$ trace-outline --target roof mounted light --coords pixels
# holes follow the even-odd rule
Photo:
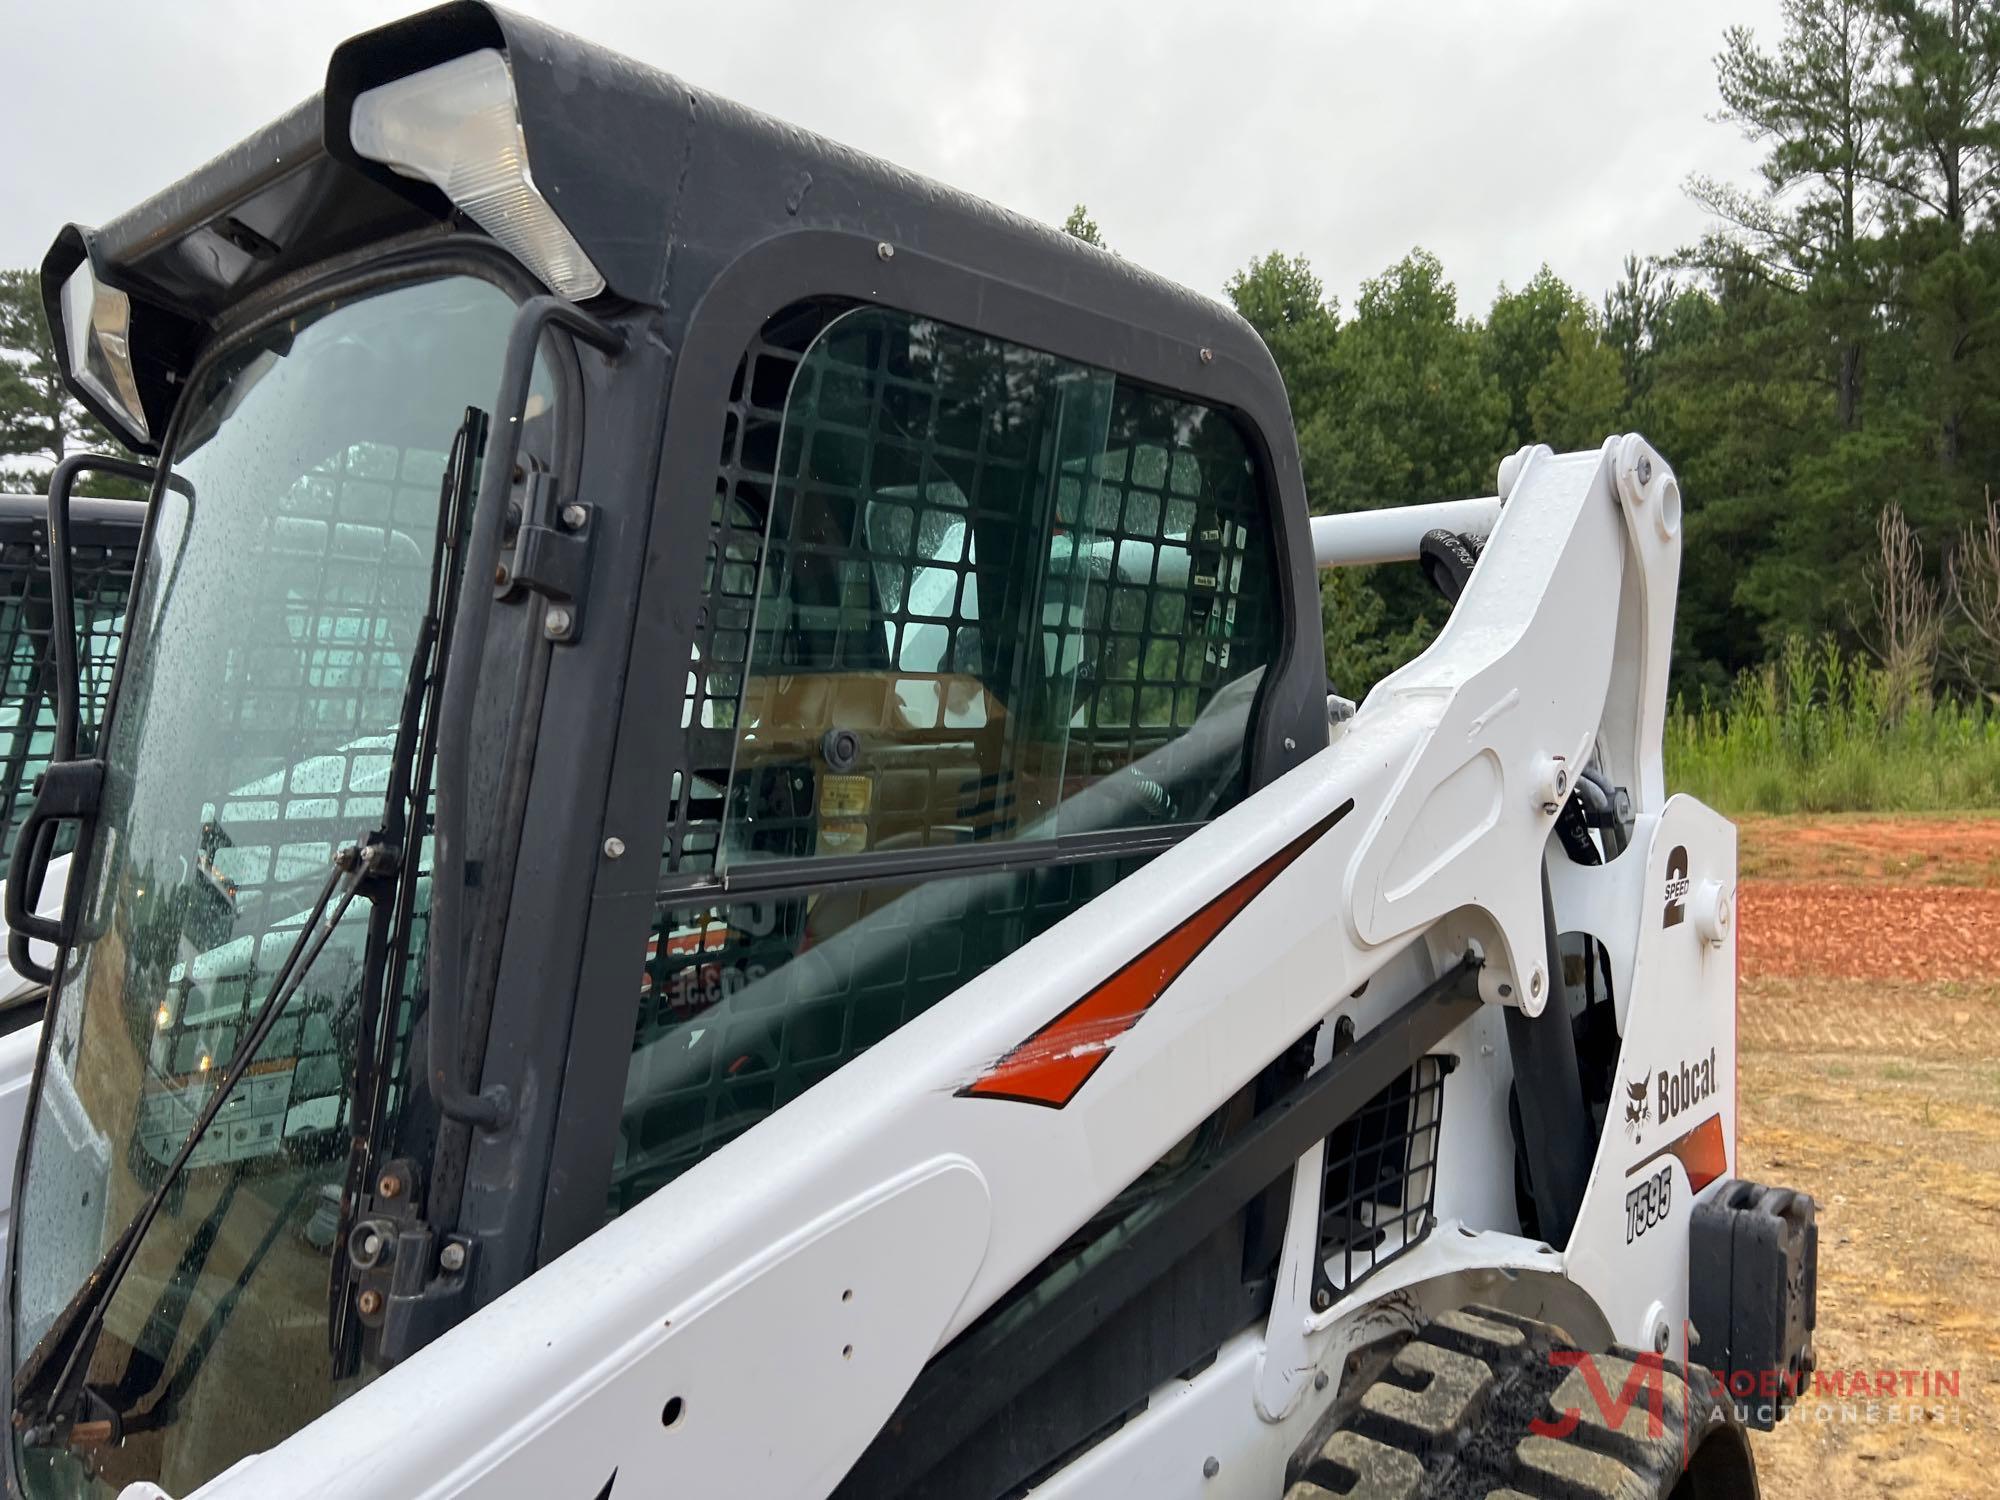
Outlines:
[[[88,393],[125,421],[142,444],[151,438],[132,363],[130,341],[131,302],[126,293],[98,282],[87,255],[63,283],[61,298],[63,335],[70,376]]]
[[[409,177],[430,182],[557,294],[577,302],[603,291],[606,280],[534,185],[508,61],[501,52],[487,47],[362,92],[354,99],[348,137],[355,152]]]

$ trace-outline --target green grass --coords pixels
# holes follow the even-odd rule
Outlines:
[[[1665,757],[1669,789],[1689,792],[1727,814],[1871,811],[1956,811],[2000,808],[2000,710],[1927,694],[1896,694],[1882,672],[1827,641],[1815,646],[1793,639],[1775,662],[1740,678],[1726,705],[1675,703],[1666,724]]]

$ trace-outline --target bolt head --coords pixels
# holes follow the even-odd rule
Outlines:
[[[446,1272],[456,1272],[463,1269],[467,1259],[465,1246],[454,1242],[446,1244],[440,1252],[440,1265]]]
[[[378,1183],[378,1192],[383,1198],[394,1199],[401,1195],[403,1187],[402,1179],[393,1174],[383,1174]]]
[[[626,846],[623,839],[614,835],[605,839],[603,845],[603,851],[606,857],[614,860],[622,857],[626,851]]]
[[[1330,1383],[1330,1376],[1323,1370],[1316,1373],[1314,1377],[1314,1390],[1319,1391],[1324,1391]]]
[[[550,607],[545,617],[545,633],[553,639],[563,639],[568,637],[572,630],[574,617],[570,609],[559,605]]]
[[[1671,1340],[1671,1333],[1668,1324],[1663,1321],[1655,1327],[1653,1343],[1656,1353],[1663,1355],[1667,1353]]]
[[[893,258],[895,251],[893,245],[886,241],[881,241],[876,247],[879,260],[887,261]]]
[[[1205,1458],[1202,1468],[1203,1477],[1213,1479],[1219,1472],[1220,1468],[1220,1462],[1215,1456],[1211,1455]]]
[[[1204,364],[1209,364],[1213,362],[1214,356],[1214,351],[1210,348],[1204,348],[1200,350],[1199,357],[1200,361]]]
[[[1319,1311],[1323,1311],[1330,1307],[1332,1299],[1329,1290],[1323,1287],[1315,1290],[1312,1300],[1314,1308]]]
[[[1531,997],[1539,999],[1542,994],[1544,986],[1544,975],[1538,967],[1531,976],[1529,989]]]
[[[497,587],[505,587],[509,582],[511,576],[507,567],[503,562],[495,565],[494,576],[494,582]]]
[[[360,1312],[365,1316],[373,1316],[381,1310],[382,1298],[379,1290],[367,1289],[360,1293],[357,1303]]]
[[[360,1248],[364,1256],[371,1261],[378,1257],[382,1248],[382,1240],[380,1235],[370,1231],[362,1237]]]
[[[1641,486],[1649,484],[1653,476],[1653,466],[1649,456],[1641,455],[1636,466],[1636,476]]]
[[[565,526],[572,530],[577,530],[584,527],[588,519],[588,512],[583,505],[573,502],[564,506],[561,513],[561,518]]]

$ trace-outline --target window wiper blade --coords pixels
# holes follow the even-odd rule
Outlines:
[[[468,406],[454,435],[440,489],[440,517],[434,538],[424,613],[410,659],[385,793],[384,827],[391,840],[409,851],[390,900],[379,903],[366,940],[358,1032],[348,1084],[351,1099],[349,1161],[332,1244],[336,1264],[328,1282],[328,1342],[336,1380],[351,1372],[359,1353],[345,1308],[353,1287],[343,1253],[366,1183],[375,1179],[374,1166],[384,1147],[386,1078],[397,1042],[393,1019],[403,1002],[437,735],[442,663],[449,655],[457,598],[465,580],[458,559],[481,454],[485,448],[490,418],[480,407]]]
[[[397,861],[397,851],[377,837],[338,852],[318,896],[279,968],[270,991],[213,1092],[150,1195],[83,1282],[76,1295],[22,1363],[15,1380],[13,1421],[28,1446],[48,1446],[67,1441],[80,1420],[73,1408],[83,1374],[92,1359],[111,1302],[135,1260],[137,1251],[183,1170],[328,941],[366,878],[387,873]],[[344,883],[331,917],[320,920]]]

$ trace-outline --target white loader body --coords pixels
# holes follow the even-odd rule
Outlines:
[[[1429,650],[1380,684],[1326,750],[1140,870],[274,1449],[250,1458],[197,1491],[200,1498],[826,1495],[838,1484],[933,1356],[1292,1040],[1348,1018],[1361,1038],[1471,952],[1482,1004],[1435,1049],[1448,1055],[1432,1227],[1407,1252],[1328,1306],[1313,1303],[1322,1145],[1300,1156],[1271,1314],[1035,1489],[1046,1496],[1278,1496],[1289,1457],[1341,1394],[1348,1352],[1386,1331],[1509,1285],[1569,1331],[1687,1357],[1688,1214],[1735,1166],[1735,830],[1696,801],[1665,795],[1660,752],[1680,536],[1679,489],[1664,460],[1633,436],[1567,457],[1529,449],[1503,467],[1492,534],[1449,622]],[[1546,866],[1564,929],[1590,933],[1607,949],[1623,1042],[1616,1076],[1628,1106],[1604,1124],[1575,1228],[1561,1252],[1517,1234],[1505,1011],[1539,1012],[1551,992],[1540,890]],[[1151,1002],[1066,1036],[1067,1008],[1245,884],[1252,892]],[[1584,868],[1549,852],[1555,811],[1586,763],[1633,792],[1631,845],[1609,863]],[[1321,566],[1410,555],[1433,515],[1387,513],[1316,533]],[[1058,1108],[1007,1091],[1026,1038],[1093,1066]]]

